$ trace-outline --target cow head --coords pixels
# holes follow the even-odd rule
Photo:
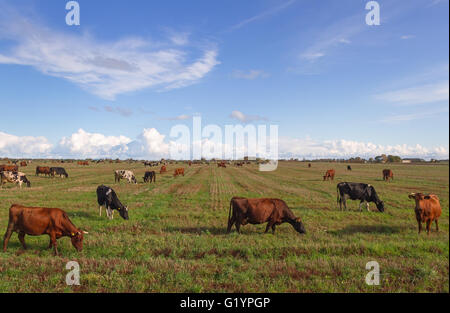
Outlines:
[[[83,247],[83,240],[84,234],[88,234],[88,232],[82,231],[81,230],[75,233],[71,233],[71,240],[72,244],[77,251],[81,252]]]
[[[384,202],[382,201],[380,201],[376,203],[377,208],[380,212],[384,212],[385,211]]]
[[[125,220],[129,220],[128,211],[128,207],[126,206],[122,207],[117,208],[117,210],[118,210],[121,217]]]
[[[304,229],[304,224],[302,222],[300,218],[296,218],[292,224],[292,225],[297,232],[301,234],[305,234],[306,232],[305,227]]]

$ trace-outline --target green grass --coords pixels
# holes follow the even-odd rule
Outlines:
[[[145,170],[142,164],[104,164],[82,167],[75,164],[64,164],[70,176],[67,180],[33,176],[36,164],[20,170],[28,174],[33,188],[20,190],[12,184],[0,191],[0,231],[6,231],[9,205],[16,203],[32,206],[58,207],[67,211],[75,225],[89,232],[85,239],[83,252],[77,253],[67,237],[59,240],[60,258],[47,249],[49,236],[27,237],[28,250],[23,251],[16,235],[11,238],[7,253],[0,253],[0,292],[322,292],[449,292],[449,165],[352,165],[353,171],[347,171],[345,164],[313,163],[312,169],[303,163],[280,162],[276,172],[259,172],[256,166],[218,168],[213,165],[170,165],[168,175],[157,175],[157,184],[142,184],[142,177]],[[225,234],[230,200],[235,195],[250,197],[277,197],[285,200],[293,211],[304,220],[307,235],[300,235],[288,224],[279,225],[275,234],[263,234],[266,225],[247,225],[242,227],[243,234]],[[348,201],[349,211],[341,212],[336,207],[336,184],[341,181],[365,182],[374,185],[387,210],[384,214],[376,212],[375,205],[371,203],[371,212],[357,212],[358,202]],[[440,219],[440,233],[418,234],[413,202],[407,197],[410,192],[435,193],[440,197],[443,213]],[[99,218],[95,190],[100,183],[114,187],[123,203],[129,206],[130,221],[123,221],[116,212],[114,221],[107,220],[105,214]],[[81,286],[70,287],[65,285],[66,261],[78,261],[81,268]],[[365,285],[366,265],[368,261],[378,261],[381,271],[381,283],[378,287]],[[130,169],[135,171],[140,184],[114,183],[113,169]],[[387,166],[394,171],[395,180],[388,183],[381,181],[381,170]],[[337,176],[334,182],[322,182],[322,176],[328,168],[336,168]],[[186,167],[186,177],[172,178],[173,168]]]

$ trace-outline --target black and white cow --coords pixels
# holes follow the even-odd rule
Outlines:
[[[133,172],[128,170],[116,170],[115,173],[115,182],[120,182],[120,179],[125,179],[129,182],[127,183],[132,183],[137,184],[137,181]]]
[[[1,187],[2,189],[4,184],[10,182],[8,183],[18,184],[22,189],[22,184],[26,182],[27,187],[31,187],[31,184],[24,173],[21,172],[3,171],[1,173],[0,171],[1,181]]]
[[[100,217],[102,212],[102,207],[104,206],[106,210],[107,216],[109,219],[113,219],[114,210],[118,210],[120,215],[123,219],[127,220],[129,219],[128,212],[128,208],[121,203],[113,189],[109,187],[104,185],[100,185],[97,189],[97,198],[99,206],[99,211]]]
[[[58,176],[68,178],[68,175],[65,169],[61,167],[51,167],[50,169],[50,173],[52,177]]]
[[[145,183],[150,182],[150,183],[155,182],[156,184],[156,172],[154,171],[146,171],[144,176],[143,179]]]
[[[343,205],[346,210],[346,199],[356,200],[360,200],[359,210],[362,211],[361,206],[365,201],[368,212],[369,210],[369,202],[374,202],[381,213],[385,210],[383,201],[380,200],[376,192],[374,187],[369,184],[360,183],[342,182],[337,185],[337,201],[341,210]]]

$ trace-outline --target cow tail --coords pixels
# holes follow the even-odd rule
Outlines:
[[[228,226],[230,224],[231,218],[232,204],[232,199],[230,202],[229,212],[228,221]]]
[[[337,185],[336,189],[337,193],[337,205],[339,205],[340,201],[340,195],[339,188]]]

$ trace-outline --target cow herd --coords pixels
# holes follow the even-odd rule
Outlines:
[[[9,221],[3,243],[3,250],[6,251],[11,232],[17,232],[22,246],[26,248],[24,238],[26,234],[34,236],[47,234],[50,238],[49,248],[54,248],[54,253],[58,254],[56,240],[62,237],[70,237],[73,245],[78,251],[82,250],[83,235],[88,233],[74,226],[64,211],[59,209],[36,207],[27,207],[15,204],[10,207],[9,214]],[[228,220],[227,233],[229,233],[234,225],[240,234],[240,227],[247,224],[258,224],[267,223],[265,231],[266,233],[271,229],[274,234],[276,226],[287,222],[300,234],[306,234],[305,226],[300,217],[296,217],[283,200],[272,198],[250,199],[239,197],[233,197],[230,202]],[[385,212],[385,206],[372,185],[363,183],[342,182],[337,185],[337,203],[340,210],[347,210],[346,200],[360,200],[359,211],[364,203],[369,212],[369,203],[374,203],[379,212]],[[442,212],[438,196],[431,194],[413,193],[408,196],[416,202],[415,211],[419,234],[422,229],[422,223],[426,223],[426,230],[429,235],[431,222],[435,222],[437,231],[439,230],[438,220]],[[122,204],[116,193],[111,187],[100,185],[96,191],[100,217],[104,206],[108,219],[113,219],[114,211],[118,211],[120,216],[125,220],[129,220],[128,207]],[[21,187],[25,183],[29,188],[31,184],[24,173],[18,172],[17,165],[0,165],[1,187],[7,182],[17,184]],[[43,175],[50,177],[69,177],[65,169],[61,167],[46,167],[36,166],[36,176]],[[114,170],[115,183],[119,183],[123,179],[132,184],[139,183],[131,170]],[[143,178],[144,183],[156,183],[156,171],[146,171]],[[336,173],[334,169],[326,170],[323,181],[334,180]],[[382,171],[384,181],[392,180],[394,176],[392,170],[386,169]],[[185,175],[185,168],[175,168],[173,176]],[[143,166],[157,166],[159,163],[145,162]],[[218,167],[227,168],[224,161],[217,163]],[[167,169],[164,164],[160,170],[160,174],[166,173]],[[84,166],[88,165],[87,161],[79,161],[78,164]],[[348,165],[347,170],[352,171],[352,166]],[[241,166],[245,163],[236,163],[235,166]],[[310,163],[307,168],[312,168]],[[189,161],[189,166],[193,165]]]

